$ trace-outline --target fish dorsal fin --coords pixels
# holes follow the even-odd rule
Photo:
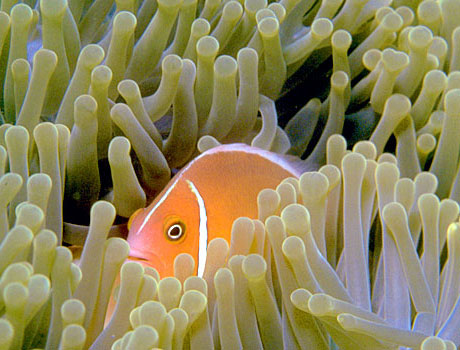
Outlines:
[[[312,171],[317,171],[319,167],[305,161],[294,155],[280,154],[272,152],[242,143],[236,143],[232,144],[226,144],[215,147],[205,152],[194,160],[197,161],[200,157],[215,153],[224,152],[238,152],[238,151],[247,153],[256,154],[265,158],[281,166],[298,177],[305,172]]]

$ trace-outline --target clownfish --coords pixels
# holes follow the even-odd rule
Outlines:
[[[195,260],[195,273],[202,277],[205,265],[207,244],[214,238],[221,237],[230,243],[231,229],[234,220],[242,216],[257,218],[257,197],[260,191],[266,188],[275,188],[286,177],[299,177],[304,170],[298,161],[290,161],[290,156],[281,155],[243,144],[231,144],[215,147],[203,153],[190,162],[175,175],[163,190],[147,208],[137,210],[129,220],[129,231],[127,239],[130,246],[130,256],[157,269],[161,277],[173,276],[174,258],[181,253],[189,253]]]

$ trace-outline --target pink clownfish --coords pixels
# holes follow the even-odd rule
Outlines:
[[[231,228],[234,220],[242,216],[257,218],[257,197],[259,192],[266,188],[275,188],[286,177],[299,177],[303,170],[297,157],[280,155],[243,144],[231,144],[215,147],[205,152],[190,162],[175,175],[164,189],[149,206],[134,213],[130,220],[128,239],[131,249],[130,255],[157,269],[161,277],[173,276],[173,263],[176,256],[181,253],[188,253],[195,258],[195,273],[201,276],[204,270],[207,244],[214,238],[221,237],[230,242]]]

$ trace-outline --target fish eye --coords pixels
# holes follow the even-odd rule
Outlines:
[[[180,239],[185,233],[185,227],[183,223],[181,222],[173,222],[167,229],[166,234],[169,240],[176,241]]]

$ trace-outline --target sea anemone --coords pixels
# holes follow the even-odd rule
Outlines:
[[[333,0],[230,1],[162,0],[127,1],[29,0],[19,3],[9,0],[0,4],[0,73],[1,77],[0,186],[0,349],[180,349],[184,348],[393,349],[453,349],[459,345],[460,297],[456,243],[459,235],[460,172],[458,168],[460,104],[460,31],[457,25],[460,7],[456,0],[393,1]],[[316,170],[284,181],[275,189],[265,189],[258,196],[258,218],[240,218],[234,221],[231,244],[220,238],[209,242],[203,277],[194,276],[194,258],[184,253],[176,257],[173,276],[159,276],[156,269],[127,261],[130,246],[121,237],[128,217],[155,197],[175,173],[196,155],[222,143],[244,142],[255,147],[304,158],[304,166]]]

